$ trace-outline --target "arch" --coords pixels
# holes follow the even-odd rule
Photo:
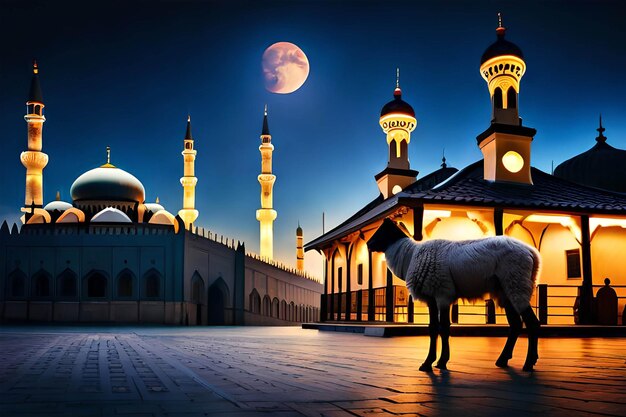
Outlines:
[[[289,303],[289,316],[288,320],[291,321],[295,321],[295,305],[293,301]]]
[[[77,274],[68,267],[57,276],[57,296],[62,297],[76,297],[78,292],[77,291]]]
[[[229,298],[229,291],[228,287],[223,279],[220,277],[209,287],[208,298],[208,323],[211,325],[222,325],[226,324],[225,316],[225,311],[229,304],[228,302]]]
[[[279,299],[275,297],[276,298],[273,298],[271,306],[271,315],[272,317],[279,318],[279,303],[280,305]]]
[[[502,109],[503,107],[503,92],[501,88],[497,86],[494,90],[493,97],[493,104],[494,108],[498,109]]]
[[[155,213],[154,213],[148,222],[150,224],[172,225],[174,228],[175,233],[178,233],[179,226],[177,220],[172,214],[165,210],[159,210]]]
[[[48,211],[41,208],[36,208],[32,209],[28,208],[21,209],[26,213],[32,213],[32,215],[25,224],[33,224],[50,223],[52,222],[50,213]]]
[[[25,297],[26,293],[26,280],[27,278],[25,273],[19,269],[14,269],[8,276],[7,282],[9,287],[8,292],[9,296],[13,298],[18,298]]]
[[[408,154],[408,144],[406,140],[404,138],[400,143],[400,158],[404,157],[406,158]]]
[[[135,290],[135,286],[136,278],[133,272],[126,268],[119,273],[116,279],[116,296],[118,297],[129,298],[134,296]]]
[[[346,257],[343,250],[341,248],[337,247],[333,253],[331,265],[333,267],[331,280],[334,281],[331,285],[335,284],[332,290],[333,293],[337,293],[341,291],[345,291],[345,285],[343,285],[345,269],[345,261]]]
[[[517,93],[514,88],[513,86],[510,86],[507,91],[507,108],[513,109],[517,108]]]
[[[59,217],[55,223],[70,223],[85,222],[85,214],[82,210],[72,207],[65,210]]]
[[[90,223],[132,223],[131,219],[129,218],[127,214],[120,210],[116,208],[112,207],[107,207],[100,211],[93,216]]]
[[[41,269],[32,276],[32,281],[31,285],[32,291],[32,296],[40,298],[43,297],[49,297],[52,295],[51,286],[51,282],[52,276],[46,271]]]
[[[204,281],[200,274],[196,270],[191,279],[191,302],[200,305],[205,304],[205,296],[204,298],[205,290],[205,286]]]
[[[262,314],[269,317],[271,314],[271,300],[269,296],[267,295],[265,295],[263,299],[263,303],[262,308],[263,306]]]
[[[261,312],[261,300],[260,295],[256,289],[257,288],[253,289],[249,296],[250,311],[256,314],[260,314]]]
[[[283,320],[287,320],[287,304],[285,300],[280,301],[279,318]]]
[[[143,294],[144,298],[155,299],[161,297],[161,290],[162,276],[160,272],[153,268],[152,268],[146,272],[143,277]]]
[[[108,295],[108,275],[104,271],[96,270],[92,270],[83,278],[84,284],[83,286],[84,290],[83,295],[88,298],[106,298]]]
[[[369,256],[367,246],[365,240],[359,236],[354,242],[351,251],[352,253],[350,258],[351,280],[351,290],[353,291],[367,288],[369,268],[368,261],[369,263]]]

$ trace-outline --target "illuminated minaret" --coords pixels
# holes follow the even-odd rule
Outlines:
[[[408,147],[411,137],[411,132],[415,129],[417,122],[413,108],[402,99],[402,93],[399,83],[399,69],[397,69],[396,86],[393,94],[395,98],[382,108],[379,123],[385,134],[389,153],[387,167],[375,177],[379,188],[385,199],[399,192],[407,186],[415,182],[418,172],[410,169],[408,154]]]
[[[521,80],[526,70],[523,52],[517,45],[505,39],[506,28],[502,24],[501,14],[498,14],[498,25],[496,29],[497,40],[486,49],[481,58],[480,69],[481,75],[487,83],[492,105],[492,117],[490,127],[477,137],[478,146],[483,154],[484,166],[484,179],[490,181],[532,184],[531,171],[531,143],[536,130],[522,125],[522,120],[519,116],[518,101]]]
[[[256,211],[256,218],[260,223],[260,255],[268,259],[273,259],[273,221],[277,218],[277,213],[273,208],[273,187],[276,177],[272,172],[272,154],[274,147],[271,143],[271,137],[268,126],[267,113],[267,104],[265,107],[262,132],[260,137],[262,142],[259,148],[262,159],[261,175],[258,175],[258,180],[261,186],[261,208]]]
[[[299,223],[296,232],[296,254],[297,260],[296,267],[298,271],[304,271],[304,260],[303,237],[303,233],[302,229]]]
[[[42,152],[42,132],[43,124],[46,120],[43,114],[44,107],[41,88],[38,75],[39,71],[36,61],[33,61],[33,73],[27,105],[27,113],[24,118],[28,126],[28,150],[21,153],[20,158],[22,163],[26,169],[25,207],[32,207],[41,208],[43,205],[43,171],[48,162],[48,155]]]
[[[198,179],[195,176],[195,161],[197,152],[194,148],[194,141],[191,132],[191,128],[190,115],[188,117],[186,134],[184,140],[184,149],[182,153],[184,161],[184,175],[180,180],[184,190],[183,199],[183,208],[179,210],[178,214],[184,222],[187,229],[197,218],[199,213],[195,208],[195,187]]]

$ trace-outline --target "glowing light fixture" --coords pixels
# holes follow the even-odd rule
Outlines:
[[[608,218],[603,218],[593,217],[589,219],[590,232],[591,230],[592,234],[598,227],[606,227],[617,226],[622,228],[626,228],[626,219]]]
[[[551,215],[533,214],[522,220],[524,221],[539,223],[559,224],[569,229],[579,243],[581,242],[582,233],[579,226],[573,218],[568,216]]]
[[[502,162],[505,168],[509,171],[513,173],[517,173],[523,168],[524,164],[524,160],[522,156],[518,153],[514,151],[509,151],[504,154],[502,158]]]
[[[397,194],[402,191],[402,187],[398,186],[400,185],[395,185],[392,189],[392,193],[393,195]]]

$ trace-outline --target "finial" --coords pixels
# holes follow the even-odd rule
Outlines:
[[[607,139],[603,134],[603,133],[606,129],[602,126],[602,117],[600,113],[599,120],[599,127],[600,128],[596,129],[599,133],[598,137],[596,139],[597,142],[606,142],[606,138]]]
[[[110,164],[110,158],[111,150],[109,146],[106,147],[107,157],[107,162],[105,163]]]
[[[188,114],[188,118],[187,121],[189,124],[190,120],[190,114]]]
[[[268,125],[267,112],[267,104],[265,104],[264,109],[264,113],[263,124],[262,129],[261,136],[269,136],[270,134]]]
[[[396,88],[400,88],[399,82],[400,74],[399,68],[397,68],[396,75]]]
[[[268,112],[267,107],[268,109],[267,104],[265,104],[264,109],[264,116],[267,116]]]
[[[446,168],[447,167],[445,155],[445,148],[443,148],[442,155],[442,162],[441,166],[442,168]]]
[[[56,201],[60,201],[61,197],[60,199],[60,191],[57,191],[56,194]]]
[[[38,74],[38,65],[36,59],[33,59],[33,72],[34,74]]]
[[[496,28],[496,32],[498,36],[504,36],[506,28],[502,25],[502,17],[501,13],[498,13],[498,27]]]
[[[190,114],[188,114],[187,123],[187,125],[185,137],[184,139],[187,140],[193,140],[191,129]]]
[[[160,200],[158,196],[157,195],[155,202],[157,204],[161,203],[160,202]]]

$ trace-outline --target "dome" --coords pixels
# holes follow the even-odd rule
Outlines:
[[[520,47],[515,44],[504,39],[505,35],[505,28],[501,27],[496,28],[497,36],[497,40],[486,49],[481,58],[481,65],[487,61],[498,56],[508,55],[512,55],[517,57],[523,60],[524,58],[523,53]]]
[[[603,135],[604,128],[600,125],[598,130],[600,134],[596,139],[597,143],[590,149],[572,158],[565,161],[556,167],[554,171],[554,175],[561,178],[584,185],[621,193],[626,193],[626,170],[623,169],[626,165],[626,150],[617,149],[606,143],[606,139]]]
[[[91,220],[91,223],[132,223],[131,219],[124,213],[120,210],[112,207],[108,207],[97,213]]]
[[[51,212],[55,211],[63,212],[69,208],[73,207],[72,204],[63,201],[57,200],[50,202],[44,206],[44,210]]]
[[[411,105],[402,100],[401,95],[402,94],[400,88],[396,88],[394,92],[394,100],[391,101],[384,105],[381,111],[381,117],[382,117],[388,114],[397,113],[415,117],[415,112]]]
[[[86,200],[93,201],[101,200],[104,201],[126,201],[143,203],[145,199],[145,190],[141,182],[131,174],[108,163],[104,165],[86,172],[79,176],[74,182],[71,187],[71,196],[74,201]]]
[[[161,210],[165,210],[163,206],[158,203],[145,203],[146,210],[156,213]]]

